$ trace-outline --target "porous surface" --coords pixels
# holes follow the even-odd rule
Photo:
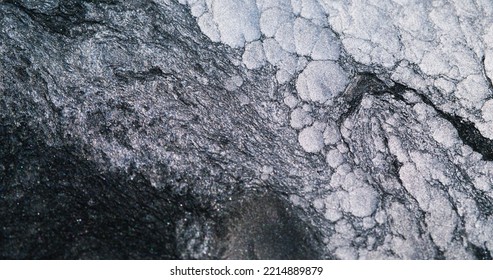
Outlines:
[[[232,258],[265,259],[492,259],[493,247],[493,7],[492,1],[252,0],[56,1],[2,0],[0,10],[0,258],[126,259],[130,258],[201,259]]]

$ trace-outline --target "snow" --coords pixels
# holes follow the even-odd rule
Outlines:
[[[261,173],[261,179],[263,180],[267,180],[273,174],[274,170],[273,166],[268,165],[264,165],[262,168]]]
[[[379,197],[378,199],[378,194],[370,185],[365,187],[357,188],[350,191],[349,194],[350,211],[354,216],[359,217],[365,217],[371,215],[376,209],[378,203]]]
[[[450,148],[457,143],[459,139],[458,134],[455,128],[452,124],[445,120],[436,118],[430,121],[429,125],[430,125],[431,134],[434,139],[445,147]]]
[[[379,250],[392,249],[399,258],[413,258],[433,256],[433,252],[421,252],[417,248],[430,246],[430,239],[423,240],[415,230],[422,227],[434,243],[443,249],[446,256],[467,256],[463,249],[452,239],[459,219],[451,204],[457,202],[452,194],[446,194],[434,184],[441,184],[452,192],[454,186],[450,166],[431,155],[422,154],[432,148],[445,152],[439,156],[446,158],[455,151],[465,150],[454,126],[437,114],[435,109],[416,98],[411,102],[406,96],[415,123],[410,124],[408,130],[401,128],[402,122],[399,116],[387,118],[382,128],[387,136],[387,145],[380,139],[372,144],[379,152],[378,157],[371,157],[384,166],[388,162],[387,155],[395,156],[402,165],[397,177],[385,184],[395,184],[395,188],[403,187],[426,214],[426,223],[418,224],[407,205],[378,211],[379,193],[351,171],[355,163],[351,161],[351,155],[344,155],[349,148],[341,142],[341,134],[336,124],[321,115],[347,87],[352,70],[344,58],[349,57],[359,63],[387,74],[395,81],[402,83],[423,93],[444,112],[459,115],[473,122],[483,135],[493,139],[493,98],[488,79],[493,78],[493,28],[491,24],[493,5],[486,1],[472,1],[362,0],[231,0],[179,0],[191,7],[192,15],[198,18],[199,27],[212,41],[221,42],[235,48],[244,48],[242,60],[247,69],[257,69],[269,64],[277,71],[275,76],[279,84],[295,84],[296,92],[289,91],[284,97],[284,102],[288,107],[289,125],[298,131],[298,142],[306,153],[319,153],[328,145],[325,155],[326,164],[337,171],[331,175],[330,188],[343,188],[343,195],[330,195],[324,202],[312,199],[314,208],[324,211],[326,220],[339,223],[338,228],[343,229],[343,211],[367,220],[365,228],[373,227],[371,215],[376,212],[375,217],[379,223],[386,222],[389,214],[394,221],[390,228],[392,232]],[[405,136],[416,137],[413,133],[422,129],[427,135],[418,139],[426,139],[421,152],[413,151],[412,144]],[[341,240],[340,247],[334,248],[334,254],[340,258],[357,258],[359,253],[346,247]],[[478,244],[487,237],[480,234],[468,220],[467,231]],[[363,99],[361,108],[367,111],[378,105],[379,97]],[[344,127],[345,137],[350,140],[358,133],[356,123],[347,120],[355,127]],[[475,187],[487,191],[490,181],[476,175]],[[227,80],[227,89],[234,90],[242,84]],[[300,103],[313,105],[313,111],[302,109]],[[478,153],[474,152],[477,164],[483,164]],[[479,227],[483,227],[486,221],[478,221]],[[340,236],[348,231],[340,230]]]
[[[292,109],[296,107],[298,105],[299,101],[297,97],[293,95],[289,94],[284,99],[284,104],[288,106],[288,107]]]
[[[302,7],[302,0],[291,0],[292,10],[295,15],[299,15],[301,13]]]
[[[343,91],[347,85],[349,81],[347,73],[337,64],[331,61],[312,61],[307,66],[304,71],[300,74],[296,83],[296,88],[300,96],[303,100],[323,103],[324,102]]]
[[[341,49],[336,37],[334,33],[327,29],[322,29],[318,37],[318,40],[313,47],[311,54],[311,58],[315,60],[337,60],[339,57]]]
[[[318,198],[313,201],[313,207],[318,210],[323,210],[325,208],[325,204],[323,199]]]
[[[205,13],[199,18],[198,18],[197,22],[202,32],[214,42],[219,42],[221,39],[219,31],[217,26],[213,19],[212,15],[209,13]]]
[[[493,99],[490,99],[485,102],[484,103],[481,109],[482,113],[483,119],[487,121],[493,122]]]
[[[461,101],[469,103],[474,107],[480,104],[482,104],[485,99],[490,95],[487,83],[481,75],[470,75],[465,79],[460,82],[457,87],[456,95],[461,98]]]
[[[330,122],[332,123],[328,123],[325,130],[323,135],[324,137],[324,143],[327,145],[333,145],[337,143],[341,140],[341,136],[339,130],[336,125],[337,124]]]
[[[329,151],[326,156],[326,161],[329,165],[329,166],[333,168],[337,168],[338,166],[344,162],[344,158],[342,154],[340,153],[338,149],[333,149]]]
[[[193,4],[192,2],[191,4],[189,0],[189,5],[191,5],[191,12],[192,16],[196,17],[200,17],[202,15],[207,11],[207,7],[205,1],[206,0],[192,0]]]
[[[256,69],[261,67],[265,65],[266,59],[265,55],[261,41],[254,41],[250,43],[249,43],[245,46],[245,50],[242,57],[242,60],[245,65],[248,69]]]
[[[314,125],[303,129],[299,134],[298,136],[298,140],[302,148],[307,152],[312,153],[316,153],[320,152],[323,148],[324,147],[323,136],[322,130],[315,124]]]
[[[302,8],[300,13],[301,17],[312,20],[315,24],[320,25],[325,25],[327,22],[326,17],[323,12],[323,8],[322,8],[317,0],[302,0]]]
[[[294,23],[294,39],[296,47],[296,51],[298,55],[306,56],[310,55],[314,46],[317,41],[318,36],[320,32],[319,28],[310,21],[303,18],[297,18]]]
[[[324,215],[329,221],[334,222],[342,218],[342,215],[339,202],[339,197],[338,193],[332,193],[325,198],[325,203],[324,203],[326,210]]]
[[[275,38],[281,47],[288,52],[293,53],[294,53],[296,49],[295,44],[295,40],[293,28],[294,23],[291,21],[292,22],[287,22],[280,27],[277,31],[275,35]]]
[[[301,108],[295,108],[297,109],[293,110],[290,116],[290,124],[292,128],[296,129],[300,129],[306,126],[306,125],[310,125],[313,121],[312,117],[310,116],[308,112]]]
[[[492,44],[492,49],[489,49],[485,54],[485,59],[484,63],[486,75],[487,75],[489,79],[493,81],[493,46]]]
[[[289,56],[289,53],[282,49],[282,48],[276,40],[269,38],[264,40],[263,45],[264,50],[266,58],[268,62],[274,65],[278,65],[283,58]]]
[[[245,42],[249,42],[260,39],[261,34],[259,24],[259,17],[260,17],[255,0],[214,0],[212,3],[212,16],[218,27],[222,42],[234,48],[244,46]]]
[[[344,247],[338,247],[335,252],[336,257],[341,260],[352,260],[357,259],[357,257],[358,255],[356,250],[352,247],[346,246],[342,246]]]
[[[235,75],[226,80],[225,86],[226,90],[230,91],[234,91],[238,89],[243,83],[243,78],[242,80],[241,76]]]
[[[430,190],[433,198],[433,209],[430,209],[430,215],[427,215],[425,219],[428,226],[429,231],[434,243],[443,248],[447,247],[448,243],[452,240],[457,223],[457,217],[450,204],[450,203],[445,196],[441,194],[436,190]]]
[[[417,201],[419,205],[422,209],[426,211],[430,209],[430,205],[432,198],[429,192],[431,188],[428,184],[422,177],[416,169],[412,163],[406,163],[399,169],[399,176],[404,186],[407,190]]]
[[[287,11],[292,12],[292,9],[290,1],[282,0],[257,0],[257,5],[260,11],[265,11],[272,8],[279,8]]]
[[[260,29],[263,34],[267,37],[274,37],[277,31],[281,26],[293,21],[294,19],[293,14],[288,11],[278,8],[272,8],[261,13],[260,19]]]

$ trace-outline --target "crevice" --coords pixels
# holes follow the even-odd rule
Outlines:
[[[492,256],[487,248],[479,247],[472,243],[469,243],[468,246],[469,251],[473,253],[477,260],[493,260]]]
[[[443,118],[450,122],[456,129],[460,138],[464,143],[483,156],[483,160],[488,161],[493,161],[493,140],[490,139],[483,136],[480,131],[476,128],[475,124],[459,116],[447,113],[441,110],[428,98],[423,94],[420,93],[416,90],[397,82],[390,90],[397,95],[400,93],[407,91],[411,91],[417,95],[426,104],[430,106]]]

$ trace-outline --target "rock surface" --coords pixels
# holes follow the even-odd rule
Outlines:
[[[490,1],[404,1],[252,0],[56,1],[0,0],[0,253],[0,258],[132,259],[136,258],[195,259],[239,258],[256,259],[491,259],[493,251],[493,39],[493,6]]]

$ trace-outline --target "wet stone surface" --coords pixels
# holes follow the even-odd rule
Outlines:
[[[0,4],[0,259],[491,259],[493,251],[493,88],[491,84],[493,72],[493,5],[484,0],[470,5],[460,1],[398,1],[252,0],[58,1],[2,0]]]

